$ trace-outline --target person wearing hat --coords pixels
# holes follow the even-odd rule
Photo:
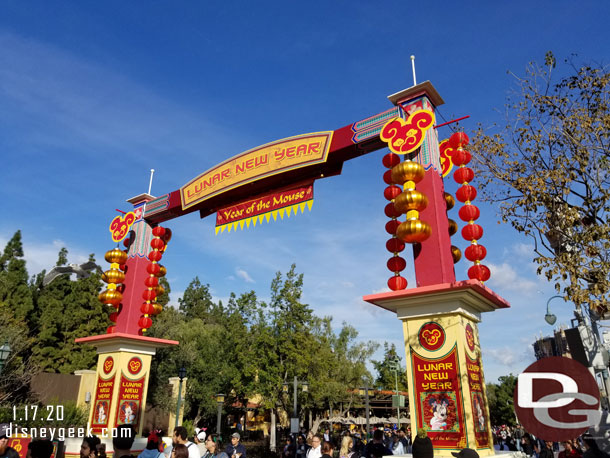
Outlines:
[[[8,423],[2,423],[0,426],[0,458],[19,458],[19,453],[13,448],[8,446],[9,438],[9,430],[10,428]]]
[[[417,430],[417,434],[413,442],[412,447],[412,452],[413,458],[433,458],[434,454],[433,445],[431,439],[427,436],[427,432],[425,428],[420,428]]]
[[[479,454],[474,450],[470,448],[465,448],[457,452],[452,452],[452,455],[457,458],[479,458]]]
[[[138,458],[163,458],[164,456],[163,452],[164,448],[160,430],[154,430],[148,435],[146,448],[138,455]]]
[[[231,444],[227,446],[225,451],[229,458],[246,458],[246,450],[244,445],[240,443],[240,434],[236,432],[231,435]]]
[[[207,452],[207,449],[205,444],[206,440],[206,428],[195,428],[195,434],[194,441],[198,448],[200,453],[200,456],[204,456]]]

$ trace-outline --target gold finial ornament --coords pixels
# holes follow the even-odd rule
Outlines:
[[[404,191],[395,198],[394,205],[396,210],[401,213],[406,213],[411,210],[415,210],[419,212],[423,210],[427,207],[428,202],[428,198],[424,194],[419,191],[415,190],[408,190]]]
[[[431,228],[429,224],[420,220],[407,220],[399,225],[396,233],[397,237],[406,243],[423,242],[431,235]]]
[[[114,248],[114,249],[106,252],[105,255],[105,260],[110,263],[116,263],[120,265],[125,263],[127,259],[127,254],[123,251],[118,248]]]
[[[399,184],[403,184],[408,181],[412,181],[416,183],[422,180],[425,174],[425,170],[423,166],[417,162],[411,161],[405,161],[401,162],[392,168],[391,175],[393,182]]]

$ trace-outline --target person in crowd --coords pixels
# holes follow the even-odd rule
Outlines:
[[[321,458],[322,454],[322,447],[321,449],[322,440],[321,436],[317,435],[314,435],[311,440],[311,448],[309,449],[307,453],[306,458]]]
[[[91,436],[85,436],[81,445],[80,452],[80,458],[98,458],[98,451],[97,447],[101,442],[98,436],[93,435]]]
[[[395,433],[392,437],[392,441],[391,448],[394,455],[401,455],[406,453],[403,446],[402,442],[400,441],[400,437],[396,434]]]
[[[354,449],[354,442],[353,438],[348,435],[345,435],[342,440],[339,455],[340,458],[358,458],[359,455],[357,453]]]
[[[161,430],[153,430],[149,435],[147,439],[147,444],[145,448],[138,456],[138,458],[164,458],[161,434]]]
[[[179,444],[181,444],[187,447],[188,453],[188,458],[200,458],[199,449],[196,444],[187,440],[188,434],[186,428],[183,426],[179,426],[174,429],[172,439],[173,447]]]
[[[595,440],[591,435],[587,433],[582,436],[583,446],[585,450],[583,454],[583,458],[610,458],[610,454],[606,453],[600,449],[598,444]]]
[[[38,439],[31,441],[28,445],[28,450],[25,458],[50,458],[53,453],[54,445],[50,440],[44,439]]]
[[[112,440],[114,452],[113,458],[118,458],[125,457],[128,458],[135,458],[135,456],[131,454],[131,448],[135,440],[135,430],[133,426],[128,424],[122,424],[117,427],[117,433],[115,438],[114,436]]]
[[[209,435],[206,439],[206,446],[208,453],[202,458],[230,458],[222,449],[222,444],[219,437],[215,435]]]
[[[375,458],[382,457],[386,455],[391,455],[393,454],[391,450],[385,446],[383,442],[384,438],[384,433],[383,429],[376,429],[373,434],[373,440],[366,446],[365,453],[366,458]]]
[[[306,443],[304,434],[300,434],[297,438],[296,450],[295,452],[296,458],[306,458],[307,452],[309,448],[307,444]]]
[[[553,445],[554,444],[550,441],[545,441],[539,440],[539,445],[535,448],[538,458],[554,458]]]
[[[397,433],[400,441],[403,447],[404,453],[410,453],[409,448],[410,445],[408,436],[407,435],[405,427],[404,426],[399,429]]]
[[[559,453],[558,458],[581,458],[582,454],[574,444],[572,440],[567,440],[562,442],[564,449]]]
[[[8,438],[10,426],[8,423],[0,423],[0,458],[19,458],[19,453],[14,449],[8,445],[9,441],[9,436]]]
[[[474,450],[470,448],[465,448],[457,452],[452,452],[452,455],[457,458],[479,458],[479,454]]]
[[[194,442],[197,446],[198,447],[200,456],[203,456],[207,451],[205,444],[206,434],[206,428],[195,428],[195,431]]]
[[[171,457],[172,458],[189,458],[189,453],[188,449],[185,445],[181,444],[177,444],[172,448]]]
[[[333,458],[334,450],[334,445],[329,441],[325,441],[322,445],[322,457],[320,458]]]
[[[520,445],[520,450],[525,454],[530,457],[534,455],[534,449],[531,436],[526,433],[522,433],[520,440],[519,439]]]
[[[230,458],[246,458],[246,450],[244,445],[240,443],[240,434],[236,432],[231,435],[231,444],[226,447],[225,452]]]
[[[417,434],[413,441],[412,446],[412,452],[413,458],[433,458],[434,454],[433,445],[431,440],[428,436],[425,428],[420,428],[417,430]]]
[[[286,443],[283,448],[281,456],[283,458],[293,458],[295,455],[295,447],[293,443],[293,438],[289,435],[286,439]]]

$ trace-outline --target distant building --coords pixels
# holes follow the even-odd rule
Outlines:
[[[545,357],[558,356],[564,356],[569,358],[573,358],[566,339],[564,328],[555,331],[553,336],[541,337],[533,343],[535,357],[538,360]]]

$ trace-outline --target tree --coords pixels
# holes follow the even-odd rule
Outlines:
[[[396,348],[394,344],[389,345],[386,341],[384,344],[384,359],[381,361],[373,361],[373,365],[377,373],[377,377],[375,381],[376,386],[386,390],[395,390],[396,382],[394,371],[391,369],[393,360],[400,359],[397,353]],[[398,374],[398,389],[401,391],[407,391],[406,370],[401,368],[400,372]]]
[[[502,376],[498,378],[499,384],[490,383],[486,384],[487,392],[487,396],[490,414],[490,418],[492,425],[500,425],[504,424],[511,425],[515,425],[516,421],[513,398],[516,385],[518,379],[512,373],[507,376]]]
[[[21,237],[21,232],[18,230],[7,244],[0,258],[0,304],[6,304],[14,313],[16,318],[26,320],[33,309],[32,293],[28,284],[28,274],[26,268],[26,261],[22,259],[24,255]]]
[[[556,60],[550,51],[543,66],[531,62],[522,77],[516,77],[517,89],[515,96],[507,100],[507,124],[500,133],[488,134],[479,126],[471,146],[484,197],[490,202],[499,203],[502,220],[533,239],[538,273],[555,282],[555,288],[578,306],[587,304],[601,315],[608,312],[610,289],[610,74],[603,66],[584,65],[578,68],[569,61],[561,68],[569,72],[555,82]]]

